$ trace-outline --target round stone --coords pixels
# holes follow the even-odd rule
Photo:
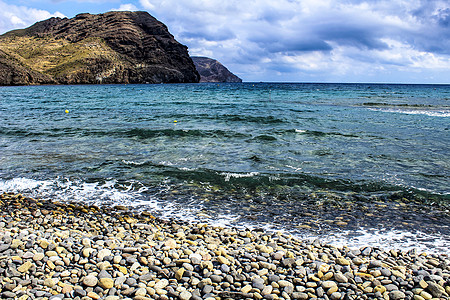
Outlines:
[[[89,292],[88,291],[87,296],[95,300],[100,299],[100,297],[97,293],[93,292]]]
[[[374,260],[370,261],[370,262],[368,267],[371,268],[381,268],[382,266],[382,265],[381,261],[377,260]]]
[[[325,281],[323,282],[322,283],[322,287],[326,289],[328,289],[332,287],[337,285],[336,282],[332,281]]]
[[[170,282],[166,279],[162,279],[158,282],[157,282],[153,288],[156,290],[159,289],[164,289],[169,283]]]
[[[103,277],[98,280],[98,285],[104,289],[109,289],[113,287],[114,285],[114,280],[111,278]],[[95,285],[90,285],[93,286]]]
[[[349,261],[346,259],[342,257],[340,257],[336,259],[336,263],[343,266],[348,266],[350,265],[350,261]]]
[[[227,258],[223,256],[218,256],[217,259],[218,260],[220,264],[230,265],[230,261]]]
[[[51,278],[46,278],[44,281],[44,285],[50,288],[52,288],[56,285],[55,281]]]
[[[176,241],[173,239],[169,239],[165,242],[165,246],[171,249],[175,249],[177,245]]]
[[[34,264],[29,261],[26,262],[17,269],[19,272],[24,273],[28,271],[33,265]]]
[[[103,260],[106,256],[111,256],[112,253],[111,250],[107,249],[103,249],[98,252],[97,257],[99,260]]]
[[[301,292],[294,292],[292,295],[292,299],[305,300],[307,300],[309,298],[308,294]]]
[[[98,281],[97,277],[90,275],[86,276],[83,280],[83,284],[89,287],[93,287],[97,285]]]
[[[335,292],[331,294],[330,297],[331,300],[339,300],[341,297],[342,296],[341,293],[337,292]]]
[[[140,288],[136,289],[134,293],[136,295],[134,296],[143,297],[147,294],[147,292],[145,288]]]
[[[245,294],[250,292],[252,290],[252,286],[251,285],[248,285],[244,286],[241,290],[241,292]]]
[[[202,256],[201,255],[196,253],[193,253],[189,255],[189,258],[192,264],[194,265],[198,265],[200,264],[202,260]]]
[[[58,256],[58,253],[55,251],[47,251],[45,254],[49,257]]]
[[[187,291],[184,291],[179,294],[179,299],[182,300],[187,300],[191,299],[192,295],[191,293]]]
[[[262,289],[261,294],[262,295],[264,296],[267,295],[271,294],[273,290],[273,287],[271,285],[267,285],[269,286],[266,286]]]
[[[337,282],[342,283],[346,283],[348,282],[348,278],[342,274],[340,273],[335,273],[334,276],[334,278]]]
[[[39,252],[35,254],[34,253],[33,260],[35,261],[39,261],[43,259],[45,255],[43,254],[45,253]]]
[[[422,291],[420,294],[421,297],[426,300],[429,300],[433,298],[433,296],[425,291]]]
[[[222,281],[222,277],[219,275],[211,275],[210,277],[211,281],[217,283],[221,283]]]
[[[405,298],[407,296],[402,292],[397,290],[395,291],[391,291],[389,294],[389,299],[392,300],[400,300]]]
[[[282,260],[285,254],[285,252],[283,251],[278,251],[272,254],[273,259],[278,260]]]
[[[100,271],[100,272],[97,277],[100,278],[112,278],[110,274],[105,270],[104,270]]]

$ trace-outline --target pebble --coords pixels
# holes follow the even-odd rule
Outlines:
[[[98,281],[97,277],[92,275],[87,275],[89,276],[84,277],[83,282],[83,284],[89,287],[93,287],[97,285]]]
[[[404,293],[400,291],[393,291],[389,293],[389,299],[392,300],[397,300],[404,299],[406,297],[405,293]]]
[[[112,278],[108,278],[104,277],[98,280],[98,284],[101,288],[105,289],[109,289],[113,287],[114,285],[114,280]],[[90,286],[96,286],[94,285],[87,285]]]
[[[40,252],[39,252],[35,254],[34,255],[32,259],[35,261],[39,261],[41,260],[45,257],[44,253]]]
[[[339,283],[346,283],[348,282],[348,278],[342,274],[340,273],[335,273],[334,275],[334,279]]]
[[[179,299],[182,300],[187,300],[191,299],[192,295],[191,293],[187,291],[184,291],[179,294]]]
[[[450,287],[450,258],[445,255],[434,254],[430,255],[393,250],[385,251],[376,247],[367,247],[351,250],[345,247],[336,247],[320,243],[300,240],[284,234],[216,227],[155,219],[149,214],[137,215],[130,209],[99,208],[73,203],[64,204],[43,200],[38,202],[31,198],[23,197],[19,198],[12,194],[0,194],[0,205],[3,215],[0,234],[0,296],[4,298],[57,300],[74,298],[78,300],[99,299],[113,300],[124,299],[180,299],[184,300],[225,299],[392,299],[449,299]]]

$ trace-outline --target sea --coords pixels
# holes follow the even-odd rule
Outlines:
[[[0,192],[22,193],[36,198],[109,207],[124,205],[137,212],[146,211],[161,219],[279,232],[300,238],[356,248],[367,246],[434,253],[450,253],[450,85],[345,84],[319,83],[204,83],[194,84],[39,86],[0,87]]]

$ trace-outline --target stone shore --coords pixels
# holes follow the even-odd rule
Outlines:
[[[368,246],[357,250],[323,244],[317,241],[303,241],[284,234],[228,228],[213,227],[202,224],[190,224],[156,219],[148,212],[138,213],[130,211],[125,207],[103,208],[81,205],[77,203],[60,203],[36,199],[25,196],[3,193],[0,197],[0,297],[8,299],[75,299],[79,300],[100,299],[172,299],[191,300],[209,299],[393,299],[450,299],[450,257],[444,255],[386,250]]]

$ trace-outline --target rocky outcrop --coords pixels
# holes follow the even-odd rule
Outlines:
[[[216,60],[210,58],[204,57],[192,57],[193,63],[194,61],[195,66],[201,77],[199,82],[231,82],[238,83],[243,81],[241,79],[232,73],[224,66]]]
[[[29,84],[45,84],[50,83],[69,84],[116,83],[183,83],[198,82],[200,77],[187,51],[187,47],[177,42],[164,25],[146,12],[110,12],[96,15],[88,14],[80,14],[73,18],[52,18],[35,24],[28,28],[9,32],[0,37],[0,85]]]
[[[0,50],[0,81],[1,85],[17,85],[40,84],[54,84],[55,82],[51,77],[46,75],[39,72],[34,71],[27,67],[22,65],[15,59],[3,51]]]

